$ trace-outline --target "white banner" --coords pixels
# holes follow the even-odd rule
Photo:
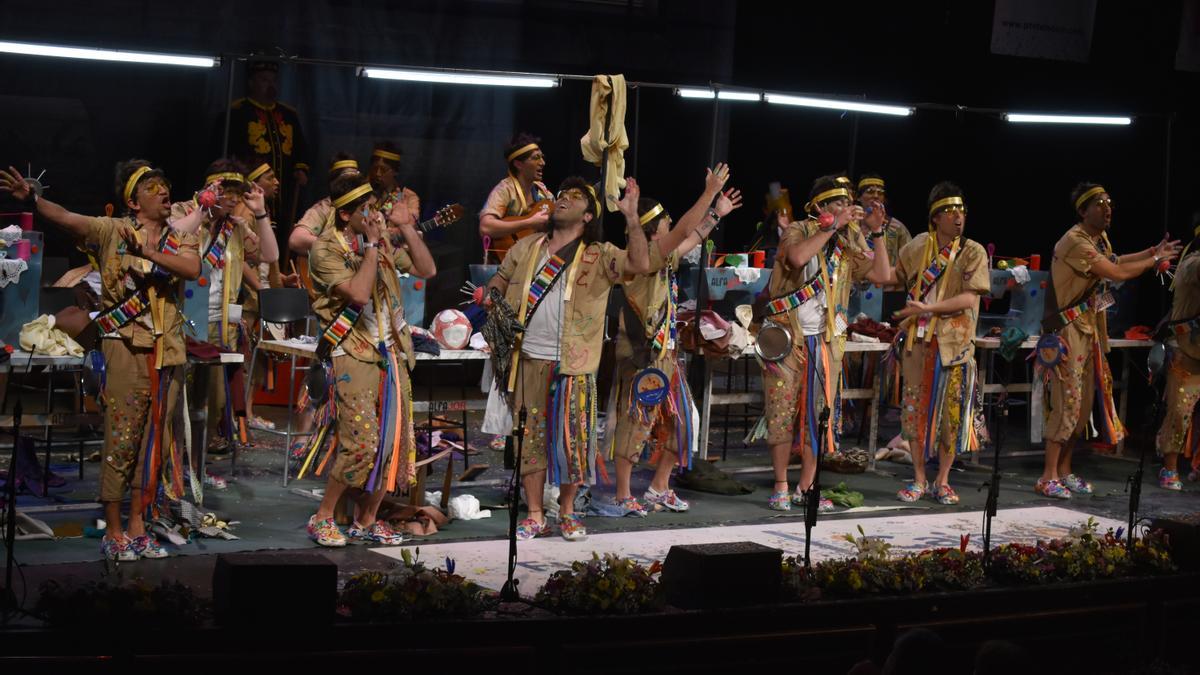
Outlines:
[[[1096,7],[1096,0],[1058,0],[1051,2],[1040,0],[996,0],[991,45],[991,52],[997,54],[1070,61],[1085,62],[1089,59]]]

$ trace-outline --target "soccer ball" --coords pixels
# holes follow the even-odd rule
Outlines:
[[[440,312],[434,317],[430,330],[437,342],[445,349],[456,350],[464,349],[468,345],[472,331],[472,325],[468,319],[461,311],[454,309],[447,309]]]

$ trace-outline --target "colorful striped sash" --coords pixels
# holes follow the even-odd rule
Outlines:
[[[211,267],[215,269],[220,269],[224,267],[224,256],[228,241],[233,229],[233,223],[232,218],[226,216],[223,220],[219,231],[210,244],[203,258],[206,263]]]
[[[364,305],[348,303],[343,308],[339,314],[330,325],[323,331],[322,338],[316,350],[316,355],[319,361],[327,360],[331,352],[340,345],[351,331],[362,312]]]
[[[654,352],[661,355],[667,348],[670,342],[678,340],[676,321],[678,297],[678,290],[677,281],[673,270],[668,267],[663,270],[668,276],[668,294],[666,311],[662,322],[653,338],[651,345]]]
[[[527,327],[541,302],[569,265],[566,258],[572,258],[577,247],[583,244],[579,239],[560,249],[559,254],[552,255],[530,281],[526,302],[528,310],[525,316],[524,324]]]
[[[172,274],[155,263],[150,273],[139,287],[115,305],[97,315],[95,321],[102,335],[113,333],[131,322],[143,313],[150,306],[149,283],[154,278],[163,279],[170,278]],[[168,228],[160,238],[159,247],[160,252],[177,256],[180,249],[180,238],[176,232]],[[133,275],[127,271],[121,285],[129,285]]]
[[[793,310],[809,300],[817,296],[825,288],[822,276],[819,272],[796,291],[780,296],[769,301],[766,306],[766,314],[775,315]],[[829,276],[833,277],[839,265],[843,255],[843,249],[840,238],[835,245],[828,264]]]
[[[908,299],[914,301],[920,301],[933,286],[948,267],[956,239],[942,249],[926,270],[918,277],[917,282],[909,291]]]

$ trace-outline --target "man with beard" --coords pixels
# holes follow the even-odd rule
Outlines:
[[[480,234],[492,241],[487,251],[501,261],[518,239],[546,229],[550,212],[541,210],[529,213],[535,202],[550,198],[550,192],[541,181],[545,165],[545,156],[539,145],[540,139],[525,133],[518,133],[510,142],[504,152],[509,174],[493,188],[480,215]],[[507,222],[502,218],[521,217]]]

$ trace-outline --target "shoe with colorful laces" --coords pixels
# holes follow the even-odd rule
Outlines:
[[[112,539],[105,535],[101,541],[101,551],[105,560],[121,562],[131,562],[136,561],[140,558],[131,546],[128,538],[123,536],[119,539]]]
[[[1085,494],[1092,494],[1094,490],[1092,485],[1075,474],[1071,473],[1064,476],[1060,479],[1063,485],[1069,489],[1072,493]]]
[[[778,511],[790,511],[791,507],[791,496],[788,491],[784,491],[774,492],[768,500],[768,505],[770,509]]]
[[[136,554],[138,558],[153,559],[160,559],[169,557],[169,553],[160,545],[155,537],[148,533],[128,539],[130,549]]]
[[[332,517],[317,521],[315,515],[310,518],[307,527],[308,536],[315,542],[321,546],[330,547],[343,547],[347,545],[347,540],[340,530]]]
[[[364,542],[388,546],[401,545],[404,541],[403,534],[394,530],[389,524],[381,520],[376,520],[371,526],[365,527],[355,522],[347,532],[347,537],[364,541]]]
[[[559,520],[559,527],[561,535],[566,541],[579,541],[587,538],[587,531],[581,519],[576,513],[562,515]]]
[[[792,503],[801,508],[806,508],[807,500],[807,491],[796,491],[791,497]],[[826,513],[834,510],[834,503],[829,499],[823,497],[819,499],[818,508],[818,513]]]
[[[643,501],[652,507],[661,507],[667,510],[678,512],[682,512],[686,511],[690,508],[690,504],[686,501],[678,497],[674,491],[670,489],[661,494],[652,488],[649,488],[644,494]]]
[[[959,497],[950,485],[935,485],[930,493],[930,497],[939,504],[948,505],[955,505],[959,503]]]
[[[1042,496],[1060,499],[1070,499],[1072,495],[1072,491],[1058,479],[1039,479],[1035,485],[1035,492]]]
[[[1162,468],[1158,475],[1158,484],[1160,488],[1175,491],[1181,491],[1183,486],[1179,476],[1178,472]]]
[[[648,514],[646,507],[633,496],[631,496],[621,499],[614,498],[614,503],[625,512],[621,515],[629,516],[646,517]]]
[[[919,501],[927,492],[927,484],[919,484],[914,481],[909,483],[897,493],[897,497],[900,501],[908,503],[914,503]]]
[[[545,521],[539,522],[531,518],[526,518],[517,525],[516,537],[518,541],[527,541],[543,535],[549,534],[550,530],[549,524]]]

